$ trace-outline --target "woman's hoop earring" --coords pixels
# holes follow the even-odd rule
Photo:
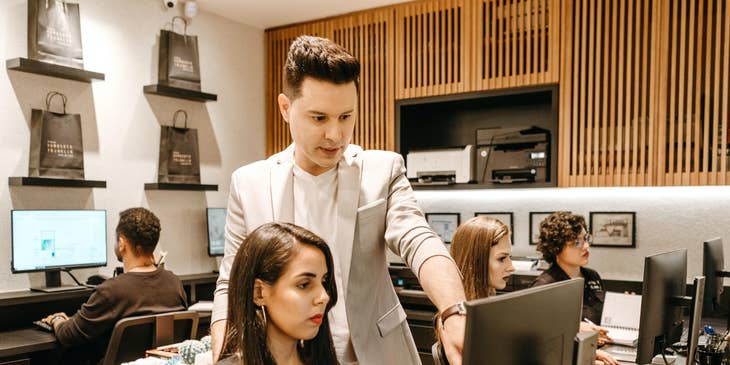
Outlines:
[[[299,342],[300,348],[304,349],[302,348],[304,348],[304,340],[302,339],[301,338]]]
[[[260,307],[262,312],[264,324],[265,327],[267,324],[267,320],[266,309],[264,305],[262,305]]]

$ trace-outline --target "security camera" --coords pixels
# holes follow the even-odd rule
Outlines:
[[[176,5],[178,1],[179,0],[163,0],[163,3],[166,7],[170,8],[174,8]]]

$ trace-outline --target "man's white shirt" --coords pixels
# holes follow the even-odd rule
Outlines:
[[[353,243],[337,242],[338,217],[337,213],[337,190],[338,182],[336,166],[323,174],[314,176],[305,171],[295,164],[293,168],[293,174],[294,204],[295,208],[294,223],[311,231],[326,241],[332,252],[335,273],[329,273],[334,279],[336,284],[338,301],[329,313],[328,318],[338,359],[344,365],[357,363],[350,337],[350,332],[346,314],[345,297],[347,283],[343,281],[342,273],[347,271],[350,267],[344,267],[338,255],[341,245]]]

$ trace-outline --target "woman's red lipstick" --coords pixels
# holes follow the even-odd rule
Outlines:
[[[311,321],[316,324],[319,325],[322,323],[323,319],[323,314],[318,314],[311,317],[310,318]]]

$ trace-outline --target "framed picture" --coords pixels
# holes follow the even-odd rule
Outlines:
[[[535,245],[539,242],[540,226],[541,221],[554,212],[529,212],[529,245]]]
[[[513,212],[478,212],[473,215],[476,216],[485,216],[496,219],[500,221],[509,227],[511,234],[510,238],[513,246],[514,244],[514,235],[513,216]]]
[[[455,232],[460,223],[460,213],[426,213],[425,215],[427,221],[431,227],[441,238],[445,244],[450,244],[450,243]]]
[[[607,247],[611,247],[632,248],[636,247],[636,212],[590,212],[589,224],[593,241],[592,246]]]

